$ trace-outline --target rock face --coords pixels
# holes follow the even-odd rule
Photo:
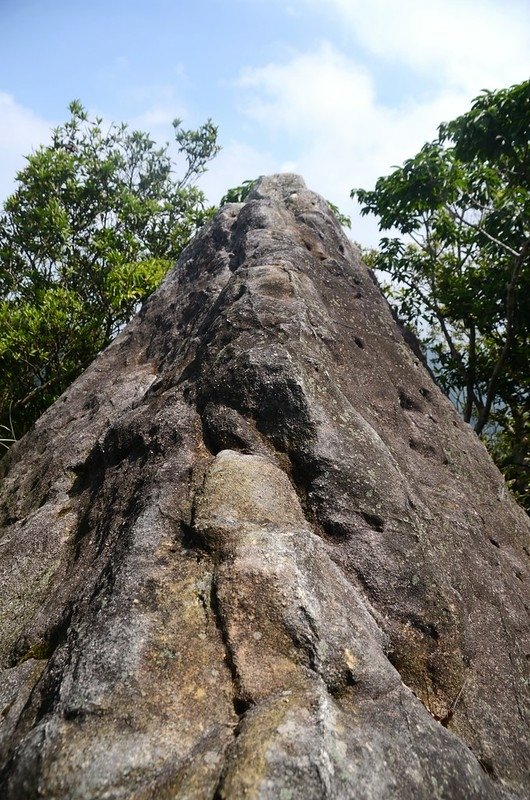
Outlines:
[[[528,729],[525,714],[525,656],[528,652],[528,518],[507,495],[501,477],[473,432],[461,421],[405,341],[379,291],[322,200],[293,175],[261,179],[247,203],[226,206],[192,244],[140,314],[0,463],[1,640],[0,645],[0,796],[6,800],[280,799],[523,798],[528,790]]]

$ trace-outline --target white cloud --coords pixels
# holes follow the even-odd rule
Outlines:
[[[269,128],[288,132],[295,135],[302,129],[306,135],[322,134],[325,121],[331,116],[335,118],[339,110],[345,121],[353,122],[356,112],[361,109],[364,113],[374,105],[373,88],[369,75],[359,66],[342,55],[325,42],[316,52],[301,54],[284,63],[272,63],[263,67],[244,69],[238,81],[239,87],[252,92],[241,108],[244,112]]]
[[[25,156],[42,144],[49,142],[52,123],[39,116],[32,111],[16,103],[12,95],[0,91],[0,203],[14,190],[16,173],[25,166]]]
[[[353,237],[370,244],[378,241],[375,219],[361,219],[348,198],[352,186],[369,188],[378,177],[417,152],[424,142],[435,137],[438,124],[468,110],[472,99],[484,88],[500,88],[526,79],[530,73],[530,6],[517,0],[406,0],[292,0],[298,9],[340,22],[342,50],[326,42],[309,52],[299,53],[284,61],[243,69],[238,79],[241,111],[268,133],[272,148],[281,138],[286,139],[297,167],[311,186],[353,215]]]
[[[241,74],[238,85],[242,93],[241,106],[244,113],[258,122],[262,131],[268,131],[272,140],[282,138],[296,154],[293,167],[304,176],[310,186],[334,202],[345,212],[354,215],[352,236],[365,243],[376,243],[378,239],[375,220],[361,219],[348,197],[352,187],[370,187],[377,177],[416,152],[425,141],[435,137],[437,124],[466,110],[470,98],[464,90],[454,89],[440,92],[425,100],[406,99],[392,106],[378,103],[374,80],[363,65],[339,52],[326,42],[313,52],[296,55],[284,63],[272,63],[259,68],[247,68]]]
[[[171,123],[176,118],[189,118],[189,111],[183,97],[183,93],[177,85],[171,84],[157,84],[131,87],[126,94],[127,99],[132,106],[142,110],[129,119],[129,124],[131,128],[148,131],[156,141],[164,142],[166,139],[173,140],[173,135]],[[181,65],[176,65],[175,69],[181,72]]]
[[[135,116],[130,120],[129,125],[131,128],[149,132],[158,141],[160,138],[159,133],[162,132],[167,138],[167,132],[172,130],[172,123],[175,118],[181,118],[185,112],[180,108],[175,105],[160,105],[156,104],[151,106],[141,113]]]
[[[498,88],[525,80],[530,72],[530,6],[523,0],[407,0],[314,0],[298,0],[299,5],[322,12],[336,14],[351,36],[371,53],[388,62],[394,61],[407,66],[418,73],[428,73],[428,77],[442,85],[461,88],[475,94],[484,88]]]

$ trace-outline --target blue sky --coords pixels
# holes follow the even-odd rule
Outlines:
[[[180,115],[189,128],[211,117],[218,126],[223,150],[202,181],[211,202],[217,201],[227,188],[259,174],[288,170],[302,173],[307,183],[353,216],[353,237],[367,245],[377,241],[375,221],[359,218],[348,192],[354,186],[367,187],[434,137],[438,123],[465,111],[482,88],[500,88],[530,77],[530,4],[525,0],[239,0],[105,0],[0,0],[0,199],[12,191],[15,173],[23,164],[23,155],[47,140],[50,127],[66,119],[68,101],[78,97],[91,112],[147,130],[161,142],[171,139],[171,119]]]

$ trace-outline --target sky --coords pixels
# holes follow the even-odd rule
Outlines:
[[[349,195],[353,187],[372,188],[376,179],[415,154],[425,142],[435,138],[438,124],[465,112],[481,90],[502,88],[530,78],[530,3],[526,0],[148,0],[0,0],[0,202],[15,188],[15,174],[24,164],[24,156],[49,140],[50,129],[68,118],[68,102],[78,98],[91,114],[147,131],[160,143],[172,140],[172,119],[181,117],[186,128],[196,127],[210,117],[218,127],[222,151],[200,182],[210,201],[216,203],[228,188],[260,175],[287,171],[301,173],[307,184],[352,217],[352,238],[366,246],[378,243],[377,221],[362,217]]]

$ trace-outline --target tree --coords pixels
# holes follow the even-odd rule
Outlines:
[[[361,214],[373,213],[379,217],[381,230],[396,231],[399,235],[384,237],[371,263],[391,278],[386,290],[400,317],[414,328],[428,350],[432,368],[443,387],[488,445],[521,501],[530,509],[530,372],[528,368],[530,336],[530,80],[498,92],[485,92],[475,99],[469,112],[439,127],[437,139],[425,145],[418,154],[388,176],[378,179],[374,190],[352,190],[362,205]]]
[[[70,120],[53,131],[52,143],[27,157],[27,165],[17,176],[17,186],[0,215],[0,410],[0,443],[7,447],[15,436],[20,436],[92,360],[107,345],[157,285],[194,233],[213,213],[195,182],[219,149],[216,142],[217,130],[210,120],[196,130],[183,130],[180,119],[173,122],[178,150],[183,163],[181,177],[176,177],[167,146],[158,148],[146,132],[130,131],[124,123],[104,127],[102,118],[90,119],[80,102],[70,104]]]

